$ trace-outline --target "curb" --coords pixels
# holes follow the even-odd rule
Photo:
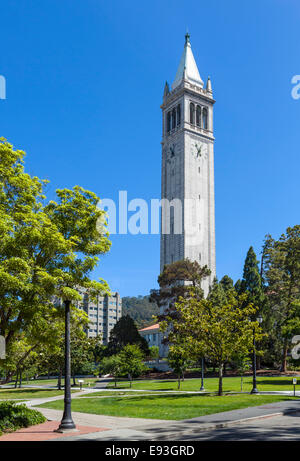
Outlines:
[[[203,426],[196,429],[191,430],[187,431],[180,431],[176,432],[176,436],[196,434],[200,432],[224,428],[240,424],[257,420],[270,418],[278,416],[281,416],[293,413],[300,413],[300,409],[294,409],[296,410],[291,410],[262,415],[247,418],[243,418],[238,420],[222,422]],[[171,437],[172,436],[168,434],[167,437]]]

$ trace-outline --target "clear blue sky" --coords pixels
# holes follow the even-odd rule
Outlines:
[[[148,199],[160,197],[161,119],[160,107],[165,79],[172,83],[184,44],[184,34],[189,28],[193,52],[203,79],[211,76],[215,100],[215,164],[217,271],[219,277],[227,273],[235,279],[240,277],[246,252],[251,244],[259,252],[265,234],[270,233],[277,237],[289,226],[299,223],[300,117],[300,102],[291,98],[291,77],[300,73],[299,42],[300,5],[299,0],[191,0],[187,2],[173,0],[129,1],[71,0],[1,0],[0,55],[0,74],[5,76],[7,83],[7,100],[0,100],[0,135],[27,152],[26,168],[30,173],[52,180],[47,192],[51,198],[56,187],[70,187],[77,184],[94,191],[101,197],[116,198],[119,190],[128,190],[129,199],[137,197]],[[159,268],[159,236],[113,236],[110,254],[103,256],[94,277],[103,276],[122,296],[146,294],[155,286]]]

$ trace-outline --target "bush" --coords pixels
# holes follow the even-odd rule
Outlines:
[[[12,432],[21,428],[27,427],[45,422],[46,418],[38,411],[27,408],[25,404],[17,405],[15,402],[8,401],[4,402],[0,402],[0,436],[4,432]]]

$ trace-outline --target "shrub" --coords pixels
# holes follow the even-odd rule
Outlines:
[[[4,432],[11,432],[19,429],[25,427],[27,427],[45,422],[46,418],[38,411],[27,408],[25,404],[21,404],[17,405],[15,402],[8,401],[4,402],[0,402],[0,436]]]

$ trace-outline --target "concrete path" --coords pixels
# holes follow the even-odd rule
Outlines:
[[[152,420],[139,418],[117,417],[113,416],[99,415],[77,412],[72,411],[72,416],[75,423],[80,425],[87,426],[91,426],[104,428],[114,429],[144,426],[150,423],[156,425],[161,426],[167,423],[173,423],[176,421],[170,421],[155,419]],[[63,411],[44,408],[39,407],[37,408],[32,407],[40,412],[49,420],[55,420],[59,421],[62,417]]]

